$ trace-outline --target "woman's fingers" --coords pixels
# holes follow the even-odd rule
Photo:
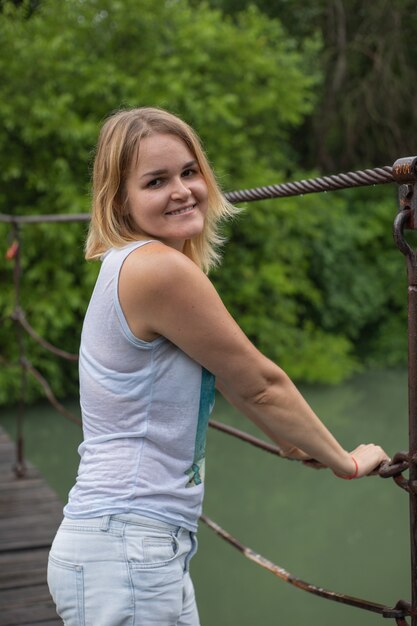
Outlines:
[[[379,445],[371,444],[361,444],[351,452],[358,465],[357,477],[359,478],[370,474],[375,473],[380,464],[390,460],[388,455]]]
[[[391,460],[386,452],[378,445],[372,444],[360,444],[350,453],[355,460],[358,466],[357,474],[354,478],[359,478],[368,475],[377,474],[379,466],[384,462]],[[297,447],[293,447],[286,451],[284,455],[287,458],[301,461],[305,465],[313,469],[324,469],[326,466],[314,459]],[[341,476],[346,478],[349,476]]]

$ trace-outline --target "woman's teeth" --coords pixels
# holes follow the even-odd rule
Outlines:
[[[195,205],[191,205],[193,206],[187,207],[182,209],[169,212],[168,215],[177,215],[185,213],[190,211],[193,210],[193,209]]]

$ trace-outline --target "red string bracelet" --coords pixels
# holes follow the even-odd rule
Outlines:
[[[354,461],[355,467],[355,472],[351,475],[343,475],[337,474],[335,471],[334,473],[337,477],[346,480],[351,480],[357,478],[359,471],[358,463],[353,455],[351,455],[352,460]]]

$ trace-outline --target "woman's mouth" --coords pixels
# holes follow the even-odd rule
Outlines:
[[[178,209],[168,212],[164,213],[167,215],[171,215],[174,216],[188,213],[192,211],[193,211],[196,206],[196,204],[192,205],[190,205],[186,207]]]

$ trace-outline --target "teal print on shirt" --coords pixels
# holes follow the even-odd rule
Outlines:
[[[204,481],[205,461],[206,436],[209,418],[214,406],[215,398],[215,379],[214,375],[204,368],[202,368],[202,375],[200,397],[198,420],[195,443],[195,447],[193,463],[189,470],[185,473],[189,476],[189,480],[186,486],[191,487],[199,485]]]

